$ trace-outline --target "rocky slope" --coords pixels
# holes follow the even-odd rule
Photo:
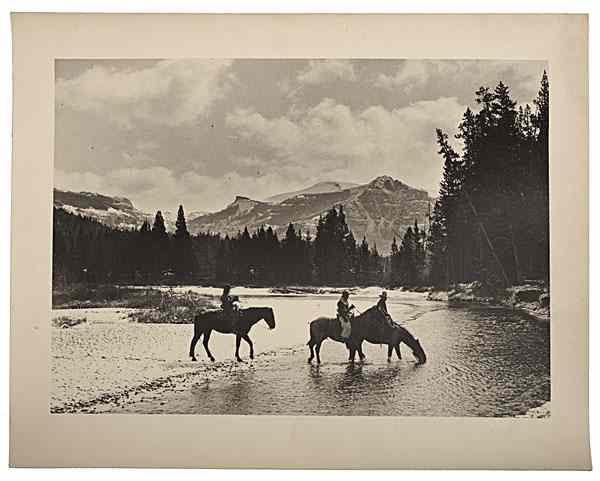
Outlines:
[[[275,203],[258,201],[239,196],[223,210],[195,218],[188,223],[189,230],[194,233],[207,231],[233,235],[247,227],[252,230],[261,225],[272,226],[278,234],[282,235],[290,222],[305,231],[309,231],[314,235],[319,216],[334,206],[344,205],[347,221],[357,240],[365,236],[371,245],[376,244],[380,252],[388,254],[393,237],[401,238],[407,227],[413,225],[416,218],[421,227],[426,222],[430,200],[427,192],[409,186],[388,176],[375,178],[371,183],[334,191],[318,193],[301,193]]]

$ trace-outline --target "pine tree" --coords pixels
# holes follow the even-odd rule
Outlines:
[[[417,282],[417,247],[416,236],[411,226],[405,232],[399,251],[399,261],[401,273],[401,284],[404,286],[415,286]]]
[[[174,237],[172,255],[176,278],[180,281],[190,281],[196,271],[196,260],[186,222],[183,207],[184,206],[180,205],[178,211],[176,226]]]
[[[187,228],[187,225],[184,213],[183,206],[179,205],[176,223],[175,238],[180,239],[189,238],[190,235]]]
[[[391,253],[390,258],[391,272],[390,281],[393,286],[399,286],[401,281],[401,266],[400,261],[399,250],[396,237],[394,235],[393,241],[391,245]]]
[[[167,235],[165,226],[164,219],[160,210],[156,212],[154,223],[152,229],[153,235],[157,238],[162,238]]]
[[[159,209],[156,213],[152,229],[153,246],[152,250],[154,254],[151,263],[152,275],[154,282],[162,282],[163,275],[171,266],[169,240],[162,213]]]
[[[303,277],[302,269],[302,265],[304,261],[303,245],[302,240],[291,221],[288,226],[284,237],[282,241],[281,260],[281,265],[283,270],[281,276],[286,283],[300,283]]]

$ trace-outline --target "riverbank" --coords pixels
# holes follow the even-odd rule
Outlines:
[[[447,302],[451,306],[465,306],[480,305],[488,307],[501,307],[516,310],[536,321],[550,322],[550,296],[548,290],[544,285],[536,283],[523,284],[512,286],[506,289],[495,289],[485,288],[478,282],[458,284],[450,291],[438,290],[431,290],[427,296],[427,300]]]

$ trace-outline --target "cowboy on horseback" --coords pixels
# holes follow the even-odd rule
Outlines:
[[[230,294],[231,289],[231,285],[226,285],[223,290],[220,300],[221,300],[221,309],[223,310],[224,318],[225,320],[229,320],[231,324],[233,330],[235,330],[237,326],[237,322],[239,315],[239,298]]]
[[[386,291],[384,291],[380,294],[380,298],[377,304],[377,308],[387,322],[387,323],[390,327],[394,327],[394,323],[391,316],[388,311],[386,303],[387,299],[387,295]]]
[[[343,338],[349,338],[351,331],[351,320],[353,316],[353,312],[352,312],[355,308],[355,306],[349,304],[349,291],[344,290],[337,304],[337,316],[340,323],[342,329],[340,336]]]

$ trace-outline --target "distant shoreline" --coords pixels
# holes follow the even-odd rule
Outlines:
[[[443,301],[454,307],[481,306],[503,308],[517,311],[533,320],[543,322],[550,322],[550,298],[548,290],[545,286],[526,284],[515,285],[506,289],[485,293],[478,282],[459,284],[450,290],[431,290],[426,299],[433,301]]]

